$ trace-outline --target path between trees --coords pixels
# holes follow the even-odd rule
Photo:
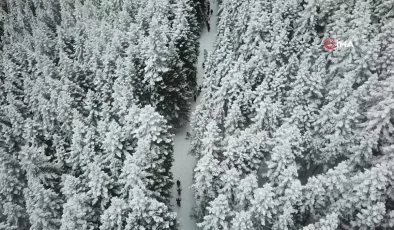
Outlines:
[[[172,197],[171,203],[173,206],[173,210],[177,212],[178,220],[180,224],[179,230],[199,230],[194,219],[190,215],[195,202],[191,188],[193,177],[193,173],[196,163],[196,157],[187,154],[190,148],[190,140],[186,140],[186,133],[192,131],[189,123],[177,132],[174,139],[174,160],[172,170],[174,182],[179,179],[181,182],[182,193],[181,194],[181,207],[177,207],[176,200],[178,197],[176,184],[175,183],[172,189]],[[206,26],[203,30],[199,40],[200,44],[198,61],[197,66],[197,81],[198,85],[202,85],[204,70],[202,67],[203,57],[205,48],[210,53],[213,49],[213,45],[216,38],[217,8],[218,6],[215,0],[211,1],[210,7],[214,10],[209,20],[210,26],[210,32],[208,32]],[[192,114],[200,100],[200,94],[195,103],[193,100],[191,107]]]

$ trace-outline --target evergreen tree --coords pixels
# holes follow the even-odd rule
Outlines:
[[[218,191],[218,186],[215,182],[216,178],[220,176],[223,171],[220,166],[221,158],[222,151],[221,146],[218,127],[213,120],[207,127],[206,136],[202,141],[202,146],[204,153],[201,158],[198,162],[196,167],[194,170],[195,173],[194,176],[195,183],[191,186],[194,192],[194,196],[196,200],[196,204],[194,210],[197,219],[201,219],[205,214],[205,210],[209,202],[213,200],[216,196]]]
[[[165,119],[154,111],[153,107],[148,106],[142,109],[136,121],[136,128],[133,132],[138,139],[135,152],[141,154],[151,153],[146,156],[146,162],[153,162],[146,165],[145,169],[149,174],[149,183],[147,187],[150,191],[154,193],[156,199],[161,202],[168,204],[170,196],[170,192],[169,189],[173,186],[171,169],[173,158],[172,159],[173,142],[172,144],[173,137],[169,130],[168,126]]]
[[[197,61],[198,49],[199,45],[197,40],[199,32],[199,28],[196,16],[196,9],[191,6],[192,1],[181,0],[177,2],[174,22],[172,23],[173,31],[173,38],[176,49],[180,59],[181,66],[176,70],[182,75],[186,76],[186,86],[188,89],[189,94],[189,98],[193,98],[192,97],[191,93],[196,91],[197,82],[196,75],[197,73],[195,64]],[[181,108],[181,110],[188,110],[189,105],[187,108]]]

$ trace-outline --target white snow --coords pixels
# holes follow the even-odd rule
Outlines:
[[[181,182],[181,207],[177,207],[175,198],[178,198],[176,183],[173,188],[172,193],[173,197],[171,202],[174,206],[174,210],[177,212],[178,220],[180,224],[179,230],[199,230],[194,219],[190,215],[193,207],[195,203],[192,192],[190,188],[192,184],[193,175],[193,171],[195,167],[196,161],[195,157],[187,154],[190,147],[190,141],[185,139],[186,135],[186,132],[190,132],[191,126],[188,124],[178,131],[175,136],[174,143],[174,160],[172,170],[175,182],[178,178]],[[213,49],[213,45],[216,38],[216,26],[217,20],[216,16],[217,12],[217,3],[215,0],[210,2],[210,6],[213,12],[209,21],[210,25],[210,32],[208,32],[206,26],[203,30],[199,40],[200,44],[198,61],[197,66],[197,81],[198,85],[201,85],[203,78],[204,70],[202,67],[204,48],[210,53]],[[200,97],[198,97],[196,103],[192,102],[191,111],[193,112],[199,102]]]

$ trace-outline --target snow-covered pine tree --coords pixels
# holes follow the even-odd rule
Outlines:
[[[205,27],[205,21],[208,15],[207,7],[208,5],[208,0],[190,0],[190,6],[192,6],[195,10],[195,16],[199,24],[199,31],[204,25]]]
[[[143,67],[143,74],[141,79],[144,84],[144,96],[138,99],[143,102],[150,104],[156,108],[163,115],[168,119],[171,125],[175,128],[182,124],[188,116],[188,100],[190,97],[190,91],[187,90],[187,76],[181,72],[179,68],[180,62],[179,57],[176,51],[174,42],[171,38],[171,33],[168,20],[164,14],[157,12],[152,17],[149,29],[149,34],[143,41],[142,47]],[[160,6],[165,10],[169,3],[161,3],[165,6]]]
[[[0,182],[2,185],[0,191],[1,192],[0,199],[0,229],[28,229],[29,227],[28,215],[25,208],[25,200],[23,194],[23,190],[26,186],[26,179],[25,174],[21,167],[18,157],[20,155],[19,151],[21,147],[21,139],[14,135],[18,133],[16,128],[14,128],[8,117],[7,108],[3,103],[1,106],[0,118],[1,122],[0,135],[1,139],[0,146]]]
[[[137,152],[133,155],[128,155],[123,167],[119,182],[122,188],[121,196],[112,198],[111,200],[111,204],[101,217],[102,224],[100,229],[136,229],[140,228],[151,229],[176,229],[176,224],[175,213],[172,213],[165,204],[156,200],[153,192],[146,188],[151,174],[143,169],[147,167],[148,160],[147,162],[146,151],[141,152]]]
[[[99,138],[96,124],[93,119],[91,114],[87,119],[75,110],[73,122],[73,135],[69,155],[66,162],[70,170],[70,175],[63,176],[63,185],[62,192],[66,199],[63,212],[61,229],[70,230],[74,227],[78,227],[85,229],[96,228],[100,226],[99,219],[110,199],[109,193],[113,186],[110,176],[103,171],[104,167],[100,158],[104,152],[98,145]],[[86,215],[82,215],[74,210],[79,207]]]
[[[65,177],[63,183],[69,187],[64,187],[63,192],[66,198],[66,200],[61,221],[61,229],[70,230],[76,227],[83,229],[93,229],[101,227],[100,218],[104,211],[109,205],[110,199],[110,192],[113,186],[110,176],[103,171],[100,166],[100,162],[97,157],[87,164],[86,169],[82,175],[77,178],[71,176]],[[83,215],[79,212],[75,212],[76,209],[80,209],[86,215]]]
[[[23,64],[23,60],[26,56],[26,52],[18,45],[22,43],[22,36],[15,36],[24,28],[18,23],[17,18],[24,18],[18,7],[10,7],[17,3],[13,1],[2,2],[2,16],[4,20],[2,20],[4,32],[6,36],[2,37],[1,79],[0,112],[0,181],[1,185],[0,206],[0,223],[1,229],[28,229],[30,226],[29,217],[26,211],[26,202],[24,196],[23,191],[27,185],[26,176],[20,164],[20,150],[25,143],[22,136],[24,123],[24,115],[27,110],[27,105],[23,102],[24,98],[23,93],[23,79],[22,74],[27,66]]]
[[[316,230],[320,229],[329,230],[334,230],[338,228],[338,222],[339,222],[338,218],[338,214],[334,213],[332,213],[323,218],[319,219],[319,221],[313,224],[309,224],[309,225],[303,228],[303,230]]]
[[[240,174],[241,172],[241,177],[245,176],[258,170],[261,164],[264,157],[265,151],[267,150],[265,145],[268,139],[266,133],[260,132],[255,134],[253,129],[248,128],[232,136],[228,136],[226,139],[223,155],[224,159],[222,163],[231,169],[235,168]]]
[[[172,146],[172,138],[168,131],[168,127],[164,119],[150,106],[141,109],[134,105],[130,105],[129,112],[125,117],[124,124],[125,140],[134,143],[129,146],[128,150],[133,152],[124,152],[126,159],[122,167],[118,182],[116,184],[118,188],[118,195],[112,198],[110,206],[106,208],[101,217],[101,229],[132,229],[144,227],[150,229],[155,227],[161,229],[176,229],[175,214],[171,213],[168,207],[170,194],[168,192],[169,188],[172,187],[172,176],[170,171],[172,158],[171,152]]]
[[[236,205],[234,205],[234,217],[231,222],[231,226],[238,229],[245,230],[254,228],[253,217],[253,213],[251,209],[253,197],[254,193],[258,187],[257,174],[250,174],[238,182],[240,183],[236,186],[235,193],[235,201]]]
[[[296,207],[299,203],[301,199],[301,184],[298,179],[297,166],[297,158],[301,157],[302,150],[301,141],[301,136],[300,132],[296,126],[285,122],[274,134],[272,146],[272,153],[269,160],[267,162],[267,166],[268,170],[267,175],[268,183],[272,186],[276,195],[281,197],[277,203],[276,212],[270,225],[274,229],[291,229],[295,227],[294,216],[297,212]]]
[[[316,170],[316,167],[312,167],[316,148],[313,144],[313,139],[312,135],[314,131],[313,126],[317,118],[320,111],[319,110],[322,104],[322,94],[324,83],[323,78],[325,70],[325,54],[320,54],[321,56],[317,57],[318,49],[315,44],[312,43],[312,48],[304,53],[302,56],[300,65],[297,73],[294,77],[294,79],[290,86],[288,93],[289,96],[286,99],[286,113],[292,123],[296,125],[300,131],[303,139],[302,144],[301,144],[304,148],[302,163],[299,171],[301,179],[312,170]]]
[[[62,192],[65,197],[66,201],[63,206],[63,212],[61,222],[62,224],[60,228],[62,230],[66,230],[77,229],[86,230],[94,228],[91,217],[93,213],[90,204],[90,202],[86,193],[82,193],[81,190],[83,187],[80,180],[70,175],[63,175],[63,185]]]
[[[151,163],[146,165],[144,169],[149,173],[148,179],[149,183],[145,185],[154,195],[157,200],[166,204],[168,204],[170,196],[170,189],[173,185],[171,169],[173,158],[172,152],[173,150],[173,134],[170,133],[166,120],[160,115],[154,111],[154,108],[150,106],[145,106],[140,112],[138,118],[128,117],[129,121],[134,120],[136,128],[133,131],[134,137],[138,140],[135,152],[140,150],[137,148],[142,148],[150,152],[150,153],[146,160]]]
[[[203,153],[198,161],[196,168],[194,170],[195,174],[193,175],[195,183],[191,186],[194,192],[194,196],[196,200],[196,204],[194,208],[194,214],[198,220],[202,220],[204,215],[206,214],[206,208],[209,202],[213,200],[217,195],[218,189],[217,178],[223,173],[223,169],[219,166],[222,159],[222,148],[219,133],[220,131],[217,126],[216,122],[211,121],[206,128],[204,140],[201,140],[202,144],[201,148],[202,148]]]
[[[271,4],[271,2],[267,1],[251,1],[250,6],[250,18],[248,22],[246,31],[240,36],[242,40],[242,44],[240,47],[240,51],[245,52],[245,56],[247,76],[250,80],[253,89],[255,89],[257,85],[261,84],[266,75],[266,70],[268,62],[269,62],[268,57],[269,53],[267,48],[271,45],[268,43],[270,40],[268,32],[269,33],[270,24],[269,19]]]
[[[4,187],[1,204],[2,228],[11,229],[40,229],[43,225],[54,230],[58,224],[57,218],[59,218],[61,200],[58,196],[57,191],[59,189],[56,177],[59,172],[57,168],[53,172],[45,173],[49,162],[53,162],[50,156],[54,153],[52,147],[43,143],[42,136],[52,127],[44,127],[44,122],[41,115],[31,108],[30,101],[38,98],[31,94],[31,90],[39,85],[34,82],[37,72],[37,67],[54,54],[50,52],[52,38],[50,35],[46,36],[49,48],[45,48],[40,45],[39,37],[47,33],[51,33],[49,26],[53,26],[50,16],[44,20],[45,15],[42,11],[42,7],[51,7],[47,5],[36,5],[32,2],[12,1],[6,1],[7,9],[4,28],[6,34],[3,41],[3,54],[2,58],[4,66],[3,90],[1,110],[2,122],[2,137],[3,141],[2,148],[2,184],[9,187]],[[44,74],[51,75],[50,68],[41,70]],[[35,132],[31,131],[32,127],[43,127]],[[48,200],[47,204],[42,204],[44,197]],[[44,102],[39,108],[48,107]],[[31,156],[35,161],[29,160]],[[48,203],[53,206],[48,208]],[[34,29],[36,24],[38,29]],[[40,149],[35,152],[35,148]],[[32,151],[28,151],[30,147]]]
[[[394,67],[390,64],[394,62],[394,58],[390,54],[394,52],[394,47],[393,42],[394,38],[391,33],[386,32],[389,31],[394,27],[394,23],[392,19],[394,16],[394,14],[391,18],[391,20],[389,19],[383,21],[382,24],[379,34],[376,37],[375,42],[379,44],[380,44],[380,50],[373,55],[378,55],[377,62],[377,71],[380,73],[379,76],[382,79],[388,78],[388,77],[392,76],[393,72],[394,72],[393,68]],[[380,6],[384,9],[386,7],[382,7],[386,4],[381,4],[383,5],[378,5]]]
[[[206,208],[207,210],[207,214],[204,218],[204,222],[197,224],[198,226],[203,228],[205,230],[211,230],[218,229],[229,230],[232,228],[229,224],[227,219],[232,217],[231,210],[229,207],[229,203],[225,195],[221,194],[216,198],[216,199],[211,202],[210,201],[210,206]]]
[[[24,191],[24,194],[26,202],[26,210],[29,215],[29,219],[31,225],[30,229],[34,229],[38,230],[43,229],[58,229],[60,226],[60,222],[62,206],[63,201],[59,193],[60,185],[60,180],[59,176],[61,171],[59,165],[52,159],[50,150],[47,145],[43,144],[36,133],[41,131],[38,125],[31,120],[27,118],[25,128],[24,139],[28,142],[21,148],[21,167],[26,173],[27,183],[27,187]]]
[[[185,75],[187,80],[187,86],[189,93],[189,97],[192,98],[192,93],[197,90],[197,80],[196,78],[197,70],[195,65],[197,61],[198,49],[199,45],[197,39],[200,31],[196,16],[196,9],[191,6],[193,0],[182,0],[176,2],[175,9],[175,16],[174,20],[172,24],[173,35],[172,35],[176,49],[180,59],[180,66],[179,70],[181,75]],[[187,108],[181,108],[182,110],[185,109]]]

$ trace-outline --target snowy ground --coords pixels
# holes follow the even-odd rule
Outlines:
[[[172,202],[174,209],[177,213],[180,224],[179,230],[199,230],[194,219],[190,217],[192,208],[195,202],[190,187],[192,183],[193,172],[196,162],[195,157],[187,154],[190,147],[190,141],[185,139],[186,135],[186,132],[190,132],[190,125],[188,124],[178,131],[175,136],[174,143],[174,160],[172,170],[175,182],[178,178],[181,182],[181,207],[177,207],[175,199],[178,198],[176,184],[172,189],[172,196],[173,194]],[[213,14],[209,21],[211,29],[209,33],[205,27],[203,30],[200,39],[200,51],[198,59],[197,78],[197,83],[201,85],[203,77],[204,71],[202,67],[204,48],[210,53],[213,49],[213,44],[216,38],[216,25],[217,3],[215,0],[211,2],[211,9],[213,9]],[[200,98],[197,98],[197,102],[192,104],[191,110],[194,111],[198,103]]]

